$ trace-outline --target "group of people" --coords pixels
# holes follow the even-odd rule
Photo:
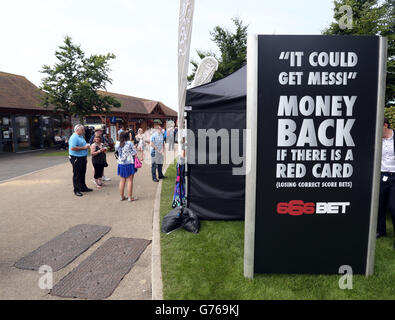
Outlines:
[[[88,144],[85,139],[85,126],[79,124],[74,127],[74,132],[69,139],[69,159],[73,168],[73,180],[74,194],[77,196],[82,196],[84,192],[90,192],[94,190],[87,187],[85,179],[87,164],[88,149],[91,149],[92,161],[94,169],[94,181],[98,188],[103,187],[103,181],[108,180],[104,178],[104,167],[107,165],[105,153],[108,148],[103,142],[102,133],[99,129],[91,138],[93,143]]]
[[[144,132],[142,128],[138,129],[136,134],[133,129],[126,130],[123,126],[119,129],[118,134],[120,136],[125,132],[129,137],[130,141],[133,141],[137,149],[139,155],[139,159],[143,162],[146,149],[146,145],[149,143],[151,160],[151,169],[152,181],[157,182],[161,179],[167,178],[162,173],[164,159],[165,143],[168,142],[169,146],[169,151],[173,151],[177,133],[177,127],[162,128],[160,123],[156,122],[153,127]]]
[[[118,163],[117,173],[120,177],[119,189],[121,201],[126,200],[130,202],[136,201],[138,198],[133,196],[133,182],[134,176],[138,169],[137,163],[143,161],[147,145],[149,144],[151,160],[151,168],[152,180],[155,182],[165,178],[162,171],[164,159],[165,138],[167,133],[167,139],[169,142],[169,150],[174,150],[174,141],[175,131],[173,127],[164,131],[161,127],[159,123],[155,123],[153,128],[144,132],[142,128],[138,129],[137,134],[132,130],[125,130],[123,126],[118,132],[119,141],[115,143],[115,153]],[[110,142],[104,134],[103,129],[94,130],[94,134],[87,136],[83,125],[80,124],[75,126],[74,131],[68,142],[69,146],[69,158],[73,168],[73,179],[74,195],[81,196],[86,192],[94,191],[86,185],[86,175],[88,151],[90,149],[94,171],[94,183],[99,190],[104,186],[104,182],[112,179],[104,177],[104,168],[108,166],[106,153],[110,148]],[[125,196],[125,187],[127,187],[127,196]]]
[[[90,145],[91,143],[92,145],[93,139],[97,131],[101,131],[102,143],[106,144],[108,148],[112,151],[113,151],[114,147],[114,143],[113,139],[106,134],[104,132],[104,128],[94,129],[94,127],[86,126],[84,128],[84,137],[87,142],[88,140]],[[62,134],[58,131],[56,131],[54,137],[54,145],[58,147],[61,150],[67,150],[69,147],[69,140],[71,136],[64,133]]]
[[[68,136],[65,134],[62,135],[57,131],[54,136],[54,145],[59,147],[60,150],[64,149],[65,151],[68,147]]]

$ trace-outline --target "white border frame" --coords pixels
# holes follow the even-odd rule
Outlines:
[[[246,147],[246,173],[245,196],[245,229],[244,252],[244,276],[250,278],[254,278],[254,260],[255,238],[255,225],[256,203],[256,180],[257,148],[257,109],[258,77],[258,34],[249,34],[247,44],[247,97],[246,126],[247,130]]]
[[[373,275],[374,269],[376,238],[377,228],[378,208],[380,184],[381,158],[382,150],[382,138],[385,102],[386,78],[387,47],[387,38],[379,37],[379,50],[378,73],[378,80],[377,99],[375,144],[374,159],[374,164],[372,182],[372,192],[370,214],[369,233],[367,255],[366,270],[365,275],[368,276]]]

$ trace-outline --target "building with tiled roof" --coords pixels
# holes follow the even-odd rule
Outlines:
[[[41,104],[44,93],[25,77],[0,71],[0,152],[18,152],[45,148],[53,146],[55,142],[55,136],[70,135],[73,126],[78,122],[78,118],[59,112],[54,112],[54,106],[45,107]],[[100,91],[98,93],[113,96],[121,103],[121,108],[114,108],[110,114],[94,114],[86,118],[86,124],[105,126],[108,134],[116,141],[119,126],[124,126],[136,130],[141,126],[144,130],[153,125],[154,120],[159,119],[163,122],[170,121],[176,122],[178,113],[166,106],[161,102],[110,92]]]
[[[41,102],[41,98],[43,94],[36,86],[23,76],[2,72],[0,72],[0,107],[3,111],[6,109],[16,109],[14,108],[25,110],[41,110],[43,111],[48,109],[40,105]]]

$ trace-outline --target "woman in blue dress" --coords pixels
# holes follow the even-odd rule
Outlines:
[[[129,139],[128,132],[123,131],[120,135],[120,141],[116,143],[115,147],[115,151],[118,151],[118,166],[117,173],[120,177],[119,192],[120,190],[120,200],[122,201],[128,199],[129,202],[137,200],[137,198],[133,196],[133,181],[134,175],[137,171],[134,165],[134,156],[138,155],[133,143]],[[127,188],[128,196],[127,198],[124,196],[124,192],[126,181],[127,183]]]

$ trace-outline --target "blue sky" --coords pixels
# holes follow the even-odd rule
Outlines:
[[[44,64],[52,65],[55,61],[54,52],[62,43],[65,35],[70,35],[75,43],[80,45],[87,54],[104,54],[112,51],[117,57],[111,64],[113,84],[107,86],[108,91],[160,101],[174,109],[178,108],[177,77],[177,48],[179,0],[174,0],[94,0],[1,0],[0,5],[1,18],[0,23],[0,71],[18,74],[25,76],[39,87],[43,75],[39,72]],[[191,48],[191,58],[196,58],[196,49],[217,50],[210,38],[209,32],[217,25],[231,29],[233,25],[231,18],[237,16],[249,25],[249,32],[264,34],[318,34],[333,21],[333,0],[195,0],[195,7]]]

